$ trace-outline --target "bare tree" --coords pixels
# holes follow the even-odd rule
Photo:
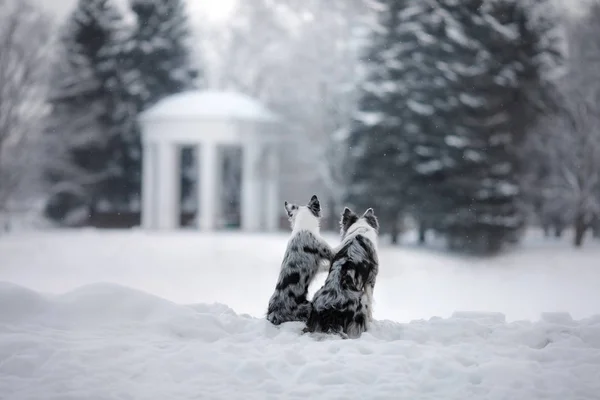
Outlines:
[[[276,0],[237,1],[236,10],[227,26],[206,24],[197,28],[198,41],[201,45],[198,53],[202,54],[202,59],[205,66],[205,79],[209,89],[226,90],[234,90],[254,97],[278,112],[282,111],[276,95],[281,86],[281,72],[290,60],[291,49],[289,45],[290,34],[288,28],[280,17],[281,11]],[[233,221],[239,218],[239,213],[241,178],[241,162],[239,149],[226,148],[223,154],[223,186],[221,196],[225,215]]]
[[[344,139],[356,100],[358,53],[355,31],[362,21],[363,0],[351,0],[340,2],[326,2],[319,0],[258,0],[240,2],[234,18],[224,31],[205,29],[203,35],[205,42],[203,52],[208,58],[208,85],[221,89],[235,89],[259,99],[285,118],[288,143],[282,150],[285,154],[285,164],[279,174],[293,176],[293,182],[302,181],[302,185],[313,187],[326,198],[330,219],[327,228],[337,226],[337,209],[344,195],[345,171],[344,167],[345,153]]]
[[[237,3],[237,8],[233,18],[226,26],[208,26],[202,27],[199,33],[204,45],[202,51],[208,63],[207,68],[207,81],[209,87],[224,90],[231,89],[240,91],[270,104],[272,91],[277,86],[278,72],[284,67],[290,58],[289,40],[290,36],[289,30],[281,16],[281,8],[276,0],[255,0],[251,2],[245,1]]]
[[[549,116],[542,121],[526,147],[528,164],[533,175],[529,187],[546,230],[553,226],[558,237],[565,226],[572,225],[575,231],[574,246],[582,246],[586,232],[591,228],[597,236],[600,225],[600,110],[597,106],[600,100],[600,47],[597,40],[600,36],[600,2],[592,1],[587,12],[576,18],[566,20],[565,35],[568,53],[565,65],[564,74],[557,83],[556,105]]]
[[[565,83],[561,112],[546,119],[543,124],[542,134],[546,134],[545,153],[549,173],[545,180],[546,198],[553,207],[560,211],[567,221],[571,221],[575,232],[574,243],[577,247],[582,245],[585,234],[600,216],[600,135],[600,113],[593,98],[584,90],[576,85],[566,86],[572,83],[567,79]]]
[[[345,167],[346,153],[345,138],[350,128],[351,117],[356,105],[359,74],[359,51],[356,28],[360,26],[364,14],[361,2],[352,1],[338,2],[325,2],[316,0],[290,1],[290,7],[298,18],[298,33],[292,42],[293,54],[284,74],[296,78],[282,80],[283,88],[282,93],[294,93],[294,97],[287,96],[289,103],[286,115],[295,133],[293,136],[298,148],[302,149],[303,161],[316,175],[316,179],[326,198],[328,217],[327,229],[337,228],[338,215],[335,211],[344,200],[347,169]]]
[[[0,87],[0,214],[6,214],[10,205],[32,197],[40,192],[43,161],[47,154],[44,150],[44,139],[42,135],[48,110],[46,99],[49,46],[53,34],[51,20],[35,5],[27,0],[0,0]]]

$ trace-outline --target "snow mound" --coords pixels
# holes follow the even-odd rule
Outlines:
[[[105,283],[98,283],[84,286],[54,298],[52,304],[41,318],[47,323],[65,324],[69,326],[96,325],[111,325],[117,322],[140,323],[148,323],[179,318],[188,318],[194,316],[194,310],[184,308],[176,304],[156,296],[140,291],[115,284]]]
[[[0,282],[0,323],[16,322],[24,319],[31,315],[34,315],[44,311],[47,303],[45,298],[41,295],[33,291],[11,283],[5,282]]]
[[[142,119],[149,120],[203,118],[204,119],[236,119],[260,121],[277,121],[277,116],[256,100],[246,95],[237,92],[208,90],[202,91],[192,90],[170,96],[160,101],[142,114]]]
[[[237,314],[224,304],[179,305],[144,292],[112,284],[88,285],[56,297],[47,297],[16,285],[0,284],[0,391],[5,399],[198,399],[340,398],[407,399],[594,399],[600,391],[600,316],[577,321],[563,313],[548,313],[538,321],[506,322],[503,313],[458,312],[449,318],[434,318],[403,324],[387,321],[376,321],[371,330],[357,340],[347,340],[325,335],[301,335],[302,323],[288,323],[276,328],[263,319]]]

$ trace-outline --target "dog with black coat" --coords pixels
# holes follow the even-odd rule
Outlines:
[[[320,225],[321,211],[320,202],[315,194],[306,206],[300,206],[286,202],[284,206],[291,224],[292,231],[281,266],[279,277],[274,292],[269,300],[266,319],[276,325],[286,322],[293,321],[306,322],[311,310],[311,304],[307,299],[308,289],[315,276],[319,272],[328,270],[333,255],[333,251],[320,235]]]
[[[378,220],[371,207],[360,217],[348,208],[344,208],[340,222],[341,228],[341,243],[338,247],[332,260],[329,274],[322,288],[316,292],[312,301],[312,309],[305,328],[303,332],[317,332],[337,334],[345,338],[358,338],[367,330],[372,318],[373,292],[379,267],[377,244],[379,225]]]

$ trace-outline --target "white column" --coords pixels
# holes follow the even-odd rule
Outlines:
[[[156,149],[153,143],[143,143],[142,163],[142,184],[141,189],[142,193],[141,224],[144,229],[151,229],[156,228],[156,192],[155,188],[156,168]]]
[[[267,166],[268,174],[266,175],[265,194],[266,226],[267,230],[272,232],[278,230],[279,226],[279,218],[283,205],[279,205],[279,159],[278,146],[271,144],[268,148],[267,152],[268,162]]]
[[[173,229],[179,227],[179,221],[180,209],[179,205],[180,199],[180,173],[179,166],[180,156],[178,146],[172,143],[157,143],[157,176],[155,194],[157,201],[155,209],[157,216],[157,227],[160,229]]]
[[[219,211],[217,200],[219,175],[217,147],[215,143],[205,143],[197,147],[197,159],[199,183],[197,186],[198,191],[197,198],[199,200],[197,216],[198,215],[197,226],[203,230],[210,231],[215,230],[217,223],[217,218]]]
[[[243,145],[242,156],[242,172],[241,195],[241,211],[242,229],[246,231],[256,231],[260,229],[260,223],[263,204],[262,206],[260,202],[260,179],[257,168],[258,168],[260,153],[260,144],[250,142]]]

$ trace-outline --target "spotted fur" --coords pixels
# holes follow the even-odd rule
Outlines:
[[[309,203],[305,206],[299,206],[285,202],[285,208],[292,226],[292,233],[287,246],[275,290],[269,301],[266,319],[276,325],[290,321],[300,321],[305,322],[310,314],[311,304],[307,299],[308,289],[316,274],[320,271],[326,271],[333,256],[332,248],[320,237],[319,226],[321,215],[320,203],[317,196],[313,195]]]
[[[373,291],[378,271],[378,263],[377,240],[379,225],[373,210],[369,209],[359,218],[351,209],[345,208],[340,222],[342,242],[337,249],[333,258],[329,274],[322,288],[317,291],[313,299],[311,312],[304,332],[318,332],[338,334],[345,338],[357,338],[368,329],[368,325],[372,320]]]

